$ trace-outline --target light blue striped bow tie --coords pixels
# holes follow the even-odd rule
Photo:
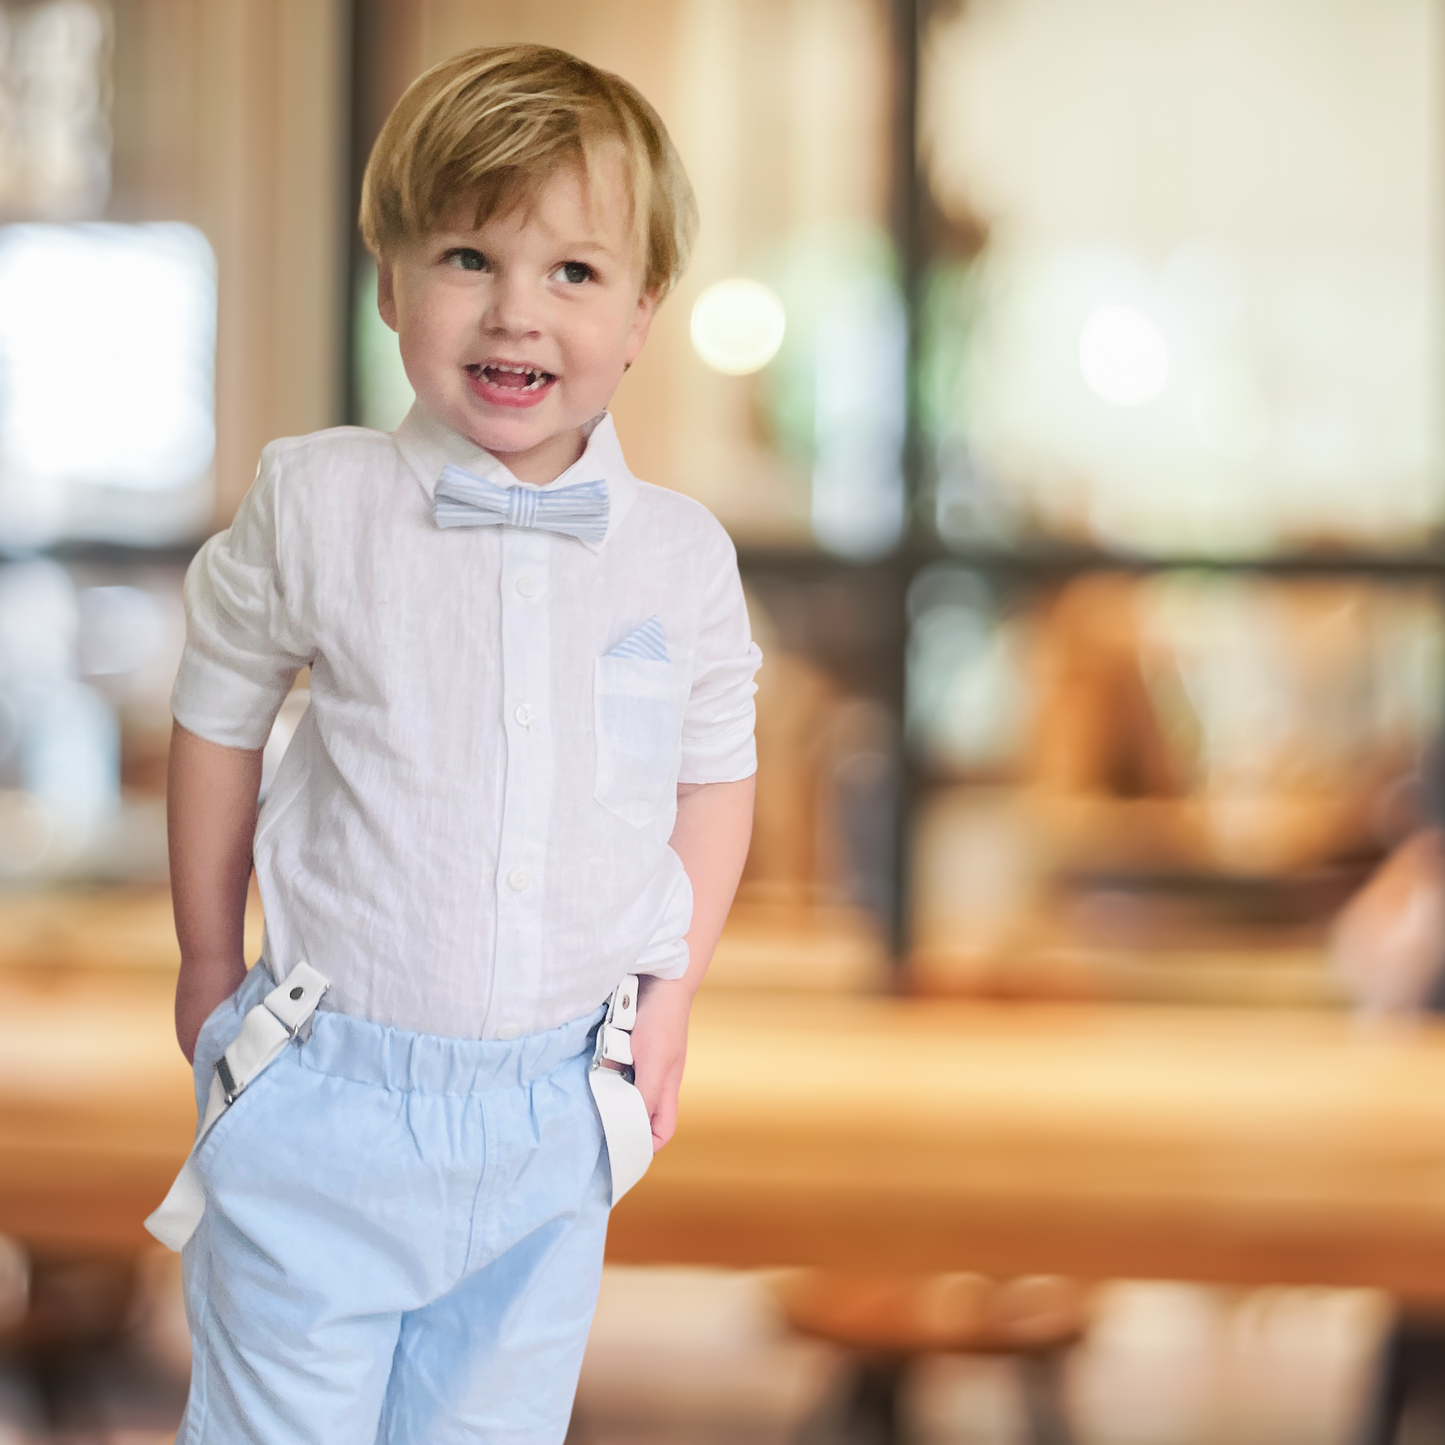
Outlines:
[[[439,528],[475,526],[509,526],[554,532],[596,545],[606,537],[610,502],[605,479],[547,490],[521,485],[503,487],[449,464],[443,472],[434,493],[434,520]]]

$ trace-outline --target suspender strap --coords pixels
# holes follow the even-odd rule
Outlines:
[[[217,1062],[206,1107],[192,1150],[163,1203],[144,1223],[148,1231],[165,1246],[178,1251],[189,1241],[205,1212],[205,1191],[195,1157],[217,1120],[306,1026],[330,983],[312,967],[301,961],[285,980],[246,1014],[239,1034]],[[588,1081],[604,1128],[612,1180],[613,1205],[643,1176],[653,1159],[651,1124],[645,1103],[631,1080],[633,1058],[630,1035],[636,1020],[638,979],[629,974],[612,994],[597,1039]]]
[[[205,1209],[205,1191],[195,1161],[198,1150],[219,1118],[305,1027],[329,986],[329,981],[303,961],[297,964],[282,982],[245,1015],[240,1032],[216,1064],[205,1110],[191,1152],[162,1204],[145,1222],[146,1229],[165,1246],[178,1251],[186,1244],[199,1224]]]
[[[653,1158],[651,1122],[645,1103],[632,1081],[633,1058],[630,1035],[636,1020],[638,979],[628,974],[610,996],[604,1021],[599,1028],[588,1080],[602,1121],[611,1172],[613,1206],[645,1173]]]

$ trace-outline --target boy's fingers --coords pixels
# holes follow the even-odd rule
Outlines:
[[[674,1135],[676,1124],[676,1106],[675,1097],[669,1095],[651,1116],[654,1152],[660,1150]]]
[[[655,1106],[648,1100],[655,1152],[668,1142],[676,1130],[678,1090],[675,1080],[666,1080],[661,1088]]]

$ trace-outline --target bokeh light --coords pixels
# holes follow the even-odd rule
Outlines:
[[[177,224],[127,225],[91,224],[75,226],[20,225],[8,227],[0,239],[0,359],[9,383],[0,395],[0,465],[8,480],[24,479],[33,489],[79,483],[149,492],[176,489],[195,482],[210,466],[214,448],[215,263],[209,244],[196,228]]]
[[[1079,343],[1079,363],[1085,381],[1094,393],[1110,404],[1127,407],[1141,405],[1155,398],[1163,389],[1168,377],[1169,363],[1166,342],[1152,322],[1138,311],[1113,305],[1094,312],[1082,326]]]
[[[765,284],[746,278],[733,278],[716,283],[703,291],[694,305],[691,318],[691,339],[700,358],[714,370],[727,375],[746,375],[760,370],[774,358],[783,343],[786,327],[786,312],[777,294]]]

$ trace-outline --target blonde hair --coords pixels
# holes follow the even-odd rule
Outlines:
[[[433,67],[410,86],[388,118],[372,150],[363,180],[360,221],[364,242],[374,255],[436,229],[461,201],[475,201],[475,225],[526,203],[559,168],[577,164],[592,177],[600,150],[620,144],[631,193],[632,224],[643,261],[643,290],[662,297],[683,272],[696,228],[696,207],[690,183],[659,115],[634,86],[563,51],[532,44],[474,48]]]

